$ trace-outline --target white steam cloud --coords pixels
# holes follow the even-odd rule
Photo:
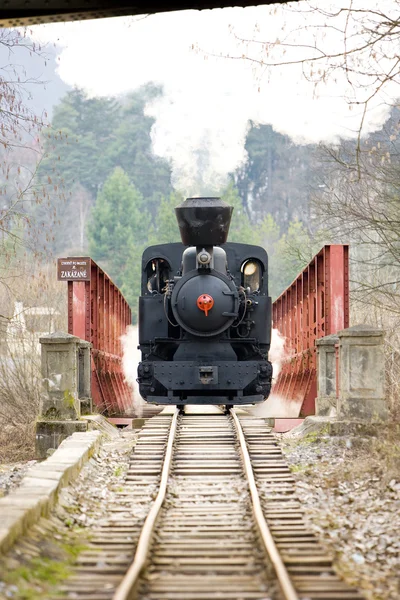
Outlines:
[[[271,361],[273,368],[273,381],[276,382],[281,371],[283,363],[289,356],[289,354],[285,346],[286,344],[286,338],[280,333],[278,329],[274,328],[273,327],[271,337],[271,344],[269,354],[269,360]]]
[[[343,35],[339,32],[347,13],[342,11],[333,27],[314,28],[325,20],[318,11],[312,11],[306,2],[289,5],[262,6],[167,13],[134,19],[116,18],[77,23],[43,25],[33,28],[37,39],[54,41],[61,46],[59,74],[65,82],[85,88],[90,94],[104,96],[125,93],[151,81],[161,84],[164,88],[164,98],[149,105],[146,111],[157,119],[152,131],[154,153],[171,161],[174,186],[187,194],[218,192],[227,180],[227,176],[246,160],[244,143],[250,120],[257,124],[271,124],[276,131],[288,135],[297,143],[336,142],[340,138],[356,138],[363,110],[362,105],[349,111],[351,101],[364,101],[368,92],[368,75],[350,85],[345,72],[338,67],[333,77],[323,78],[333,61],[320,62],[315,71],[304,76],[302,64],[278,66],[267,72],[265,66],[268,61],[280,64],[306,55],[308,46],[313,46],[315,31],[320,36],[317,42],[326,53],[343,51]],[[391,98],[397,97],[396,81],[371,101],[364,121],[364,134],[378,129],[388,117]],[[398,4],[393,0],[353,0],[352,9],[359,7],[364,11],[377,6],[388,14],[395,14]],[[357,69],[359,65],[352,63],[351,44],[359,42],[360,36],[354,34],[354,23],[349,23],[351,37],[347,46],[349,66]],[[390,45],[380,49],[379,56],[386,56],[386,68],[394,51]],[[335,3],[322,2],[319,7],[333,10]],[[368,53],[368,69],[376,67]],[[252,56],[257,62],[244,61],[242,57]],[[257,41],[242,43],[239,38]],[[268,48],[261,42],[270,42]]]
[[[133,389],[133,405],[136,416],[140,418],[143,412],[144,402],[140,395],[138,384],[136,380],[137,376],[137,368],[141,358],[141,354],[137,347],[138,345],[138,330],[137,326],[128,326],[127,330],[125,335],[121,336],[121,340],[123,348],[123,357],[122,361],[123,369],[126,381],[130,384]]]
[[[266,418],[298,418],[302,403],[302,400],[295,400],[289,401],[275,394],[271,394],[269,398],[265,402],[258,404],[250,409],[246,408],[246,410],[255,416]]]
[[[151,131],[154,153],[170,161],[172,168],[172,187],[188,195],[212,195],[221,190],[227,183],[227,175],[241,165],[246,157],[244,147],[248,124],[241,119],[232,120],[232,98],[214,96],[212,88],[188,96],[185,92],[176,94],[172,92],[169,96],[157,100],[147,107],[146,113],[156,118],[156,122]]]
[[[302,403],[302,399],[298,399],[294,398],[289,400],[282,398],[276,394],[272,393],[267,400],[247,410],[253,415],[268,418],[294,418],[298,417]],[[272,328],[271,344],[269,358],[273,366],[273,382],[276,382],[284,362],[290,357],[290,353],[286,346],[286,338],[280,333],[278,329]]]

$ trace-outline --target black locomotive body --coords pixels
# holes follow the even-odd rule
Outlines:
[[[190,404],[251,404],[263,401],[271,392],[272,366],[268,359],[271,335],[271,299],[268,295],[268,260],[266,251],[258,246],[226,242],[232,209],[220,199],[210,198],[189,199],[175,209],[183,242],[151,246],[143,252],[141,294],[139,301],[139,348],[143,355],[138,367],[138,382],[141,395],[148,403],[181,405]]]

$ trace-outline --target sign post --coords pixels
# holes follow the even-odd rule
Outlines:
[[[57,262],[57,280],[68,282],[68,333],[76,336],[85,341],[91,342],[91,330],[90,326],[91,322],[91,257],[68,257],[66,258],[59,258]]]

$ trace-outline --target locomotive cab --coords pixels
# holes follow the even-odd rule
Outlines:
[[[226,242],[233,208],[216,198],[196,198],[187,200],[175,209],[183,243],[152,246],[144,252],[142,264],[142,294],[139,300],[139,347],[142,352],[142,361],[137,369],[140,393],[147,402],[162,404],[250,404],[262,401],[269,395],[273,369],[268,359],[271,329],[271,300],[268,294],[268,273],[267,254],[262,247]]]

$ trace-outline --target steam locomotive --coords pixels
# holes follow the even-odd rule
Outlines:
[[[272,366],[268,359],[271,337],[271,299],[268,295],[268,259],[266,251],[262,247],[238,243],[226,243],[233,208],[218,198],[189,198],[175,209],[182,242],[150,246],[143,252],[142,260],[141,295],[139,299],[139,347],[143,358],[138,367],[138,379],[140,394],[149,403],[182,405],[189,404],[209,404],[226,405],[227,409],[234,405],[259,403],[268,397],[271,388]]]

